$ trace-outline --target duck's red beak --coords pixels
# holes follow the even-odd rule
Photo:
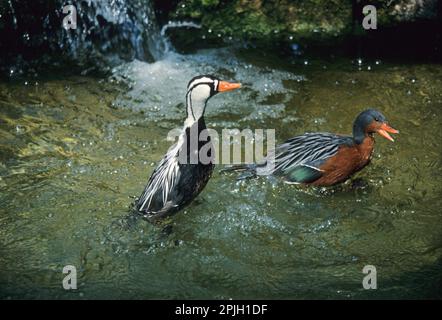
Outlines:
[[[230,91],[241,87],[241,84],[239,83],[230,83],[226,81],[220,81],[218,87],[218,92],[221,92]]]
[[[393,142],[394,142],[394,140],[389,133],[397,134],[399,131],[393,128],[386,123],[382,123],[382,124],[378,130],[377,132],[382,136],[387,139]]]

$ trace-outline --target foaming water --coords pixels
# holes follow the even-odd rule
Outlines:
[[[130,89],[117,98],[115,105],[121,107],[143,112],[156,121],[163,118],[172,119],[182,119],[184,109],[183,104],[188,81],[199,74],[212,74],[224,80],[233,80],[242,83],[241,94],[236,93],[219,95],[210,100],[209,105],[206,111],[208,117],[216,117],[224,114],[231,118],[240,119],[244,117],[249,120],[263,120],[268,117],[279,118],[284,111],[285,105],[292,97],[295,91],[286,85],[291,82],[301,82],[305,80],[304,76],[290,72],[257,66],[237,59],[232,49],[207,50],[189,55],[181,55],[170,51],[163,59],[154,63],[135,61],[120,66],[114,69],[112,79],[127,85]],[[235,127],[238,125],[232,121],[231,126]],[[259,109],[251,101],[260,105]]]
[[[367,61],[355,64],[350,61],[280,61],[274,56],[230,49],[200,51],[191,55],[168,54],[164,59],[153,63],[133,62],[116,67],[109,79],[78,77],[39,79],[38,84],[24,85],[20,82],[0,83],[0,298],[56,298],[73,299],[106,298],[415,298],[440,297],[442,246],[440,205],[442,162],[440,153],[442,90],[442,68],[436,65],[391,65]],[[210,128],[275,128],[278,142],[307,131],[350,133],[354,117],[365,107],[378,107],[399,131],[395,144],[376,136],[375,157],[370,165],[349,182],[333,188],[306,188],[287,185],[276,179],[266,178],[237,181],[235,174],[216,171],[201,195],[187,208],[158,228],[129,213],[130,203],[138,196],[152,171],[171,143],[166,140],[168,131],[182,124],[185,116],[184,100],[187,81],[199,73],[212,73],[224,79],[243,82],[242,90],[218,95],[208,103],[206,121]],[[79,290],[70,293],[62,289],[63,265],[77,266]],[[368,264],[377,266],[379,289],[368,291],[362,289],[362,268]]]

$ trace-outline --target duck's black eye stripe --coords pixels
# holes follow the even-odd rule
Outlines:
[[[188,110],[190,107],[191,117],[192,115],[193,119],[196,119],[193,111],[192,104],[192,99],[191,95],[189,95],[190,90],[186,95],[186,101],[188,101],[188,108],[186,108],[187,117],[188,115],[189,117]]]
[[[190,102],[190,108],[192,115],[192,116],[194,119],[195,120],[196,119],[193,111],[192,102],[192,97],[190,94],[189,100],[190,98],[189,104]]]
[[[204,84],[207,85],[211,86],[210,87],[212,91],[213,89],[213,82],[200,82],[202,83],[198,83],[194,85],[188,89],[188,92],[194,89],[196,86]]]

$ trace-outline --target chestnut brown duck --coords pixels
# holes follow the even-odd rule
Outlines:
[[[242,177],[261,175],[273,175],[282,177],[288,183],[301,184],[319,186],[330,186],[343,182],[369,164],[373,153],[375,141],[373,134],[377,133],[391,141],[395,141],[389,133],[399,133],[399,131],[391,127],[383,114],[375,109],[369,109],[359,113],[354,122],[352,136],[346,136],[330,133],[307,133],[292,138],[277,147],[259,164],[234,166],[230,169],[237,171],[244,171],[248,172]]]

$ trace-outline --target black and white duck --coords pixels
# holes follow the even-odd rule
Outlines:
[[[203,75],[193,78],[188,84],[186,98],[186,109],[187,117],[177,143],[171,147],[153,172],[143,192],[137,201],[135,207],[146,219],[152,222],[171,215],[177,212],[189,204],[203,190],[211,176],[214,167],[213,160],[214,155],[207,151],[208,160],[202,161],[199,156],[202,147],[207,148],[207,144],[211,144],[209,135],[206,141],[199,141],[199,135],[206,127],[204,116],[207,101],[217,93],[229,91],[240,88],[241,84],[222,81],[210,75]]]

